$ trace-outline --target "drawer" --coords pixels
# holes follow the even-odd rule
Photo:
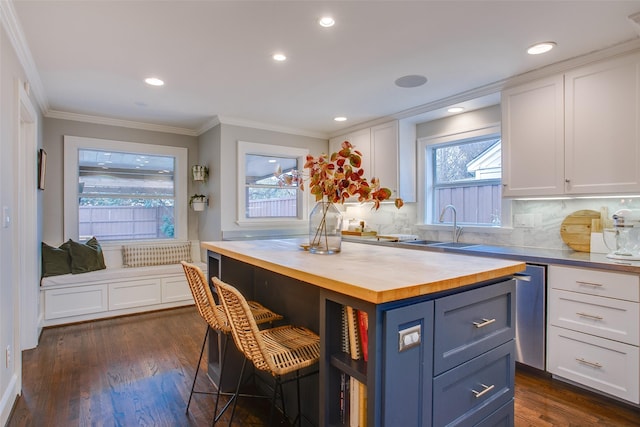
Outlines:
[[[84,285],[75,287],[47,290],[44,297],[45,319],[55,319],[94,313],[104,312],[108,310],[108,292],[106,283],[99,285]]]
[[[631,301],[636,302],[640,302],[640,279],[638,275],[630,274],[618,273],[589,269],[584,269],[551,265],[548,271],[548,283],[550,288],[583,293],[594,295]]]
[[[509,280],[492,286],[475,289],[435,300],[434,335],[434,374],[439,374],[514,338],[515,334],[515,280]]]
[[[504,405],[493,413],[487,418],[483,420],[479,423],[474,426],[477,427],[514,427],[515,417],[514,402],[513,400],[508,403]]]
[[[179,301],[193,300],[192,294],[184,274],[180,277],[168,278],[163,278],[161,282],[161,294],[162,303],[176,302]]]
[[[109,285],[109,310],[115,310],[143,306],[152,305],[161,303],[161,288],[159,279],[149,279],[145,280],[140,280],[118,283],[113,283]]]
[[[640,363],[638,347],[553,326],[548,329],[547,371],[556,375],[637,404],[639,403],[639,393]]]
[[[549,295],[549,324],[582,332],[638,346],[640,339],[640,316],[638,303],[615,299],[599,297],[591,295],[565,291],[552,288]]]
[[[514,341],[510,341],[502,345],[436,377],[433,383],[433,426],[475,425],[506,404],[513,401],[514,395],[514,375],[515,371],[514,352]]]

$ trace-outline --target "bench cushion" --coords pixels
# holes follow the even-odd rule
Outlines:
[[[117,268],[100,270],[78,275],[68,274],[42,278],[41,287],[60,285],[77,285],[85,283],[92,283],[98,281],[111,281],[136,278],[142,278],[149,276],[184,274],[183,268],[181,264],[166,264],[168,265],[151,266],[132,268]],[[206,272],[207,265],[204,263],[195,263]]]
[[[178,264],[183,260],[191,263],[191,242],[184,242],[186,243],[171,244],[152,246],[154,245],[124,245],[122,249],[123,263],[123,267],[137,267],[152,266],[170,264]]]

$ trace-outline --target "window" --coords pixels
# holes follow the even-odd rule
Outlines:
[[[501,142],[500,135],[494,132],[490,133],[482,132],[479,136],[471,133],[433,140],[425,144],[426,179],[425,210],[427,223],[438,224],[442,212],[447,205],[453,205],[457,212],[457,223],[462,224],[488,226],[497,226],[501,224]],[[448,209],[443,216],[443,223],[453,223],[453,213]]]
[[[284,186],[280,184],[275,174],[278,169],[284,174],[297,170],[302,170],[307,150],[289,147],[260,144],[238,141],[238,181],[240,185],[238,199],[238,221],[253,223],[264,221],[273,222],[300,221],[306,218],[306,207],[303,201],[303,192],[296,186]]]
[[[83,241],[95,236],[102,241],[115,241],[174,239],[186,240],[186,149],[179,148],[71,137],[65,137],[65,171],[65,236]]]

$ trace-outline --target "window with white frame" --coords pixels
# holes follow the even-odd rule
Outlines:
[[[426,186],[425,203],[425,222],[439,225],[441,216],[443,223],[453,223],[453,213],[450,209],[444,210],[449,205],[455,206],[457,214],[457,222],[461,224],[487,226],[498,226],[501,222],[502,201],[501,168],[501,137],[493,127],[493,132],[472,133],[435,139],[424,144],[425,154]]]
[[[94,236],[103,241],[125,241],[187,239],[186,205],[187,169],[187,149],[183,148],[65,136],[65,207],[65,233],[66,237],[84,241]]]
[[[306,219],[306,205],[304,201],[303,192],[295,185],[283,185],[281,180],[276,176],[277,172],[284,174],[302,170],[308,150],[298,148],[238,141],[238,223],[276,222],[299,222]]]

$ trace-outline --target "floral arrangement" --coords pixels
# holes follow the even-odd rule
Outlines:
[[[341,149],[329,156],[322,154],[316,158],[311,155],[307,155],[304,169],[309,169],[309,186],[311,194],[315,195],[316,201],[325,200],[334,203],[343,203],[351,197],[357,197],[358,202],[373,202],[373,209],[378,209],[381,202],[390,199],[392,195],[391,189],[381,187],[377,178],[372,177],[370,183],[364,176],[364,171],[361,167],[362,159],[362,153],[356,149],[349,141],[344,141],[341,145]],[[284,174],[279,169],[275,175],[283,185],[296,185],[304,191],[304,176],[298,171]],[[395,205],[399,210],[404,204],[402,198],[396,198]]]

